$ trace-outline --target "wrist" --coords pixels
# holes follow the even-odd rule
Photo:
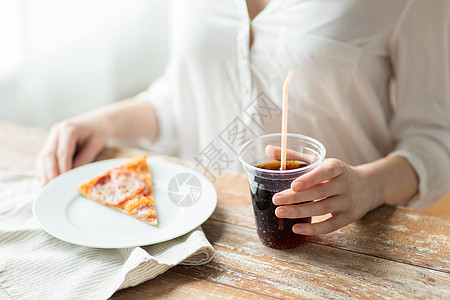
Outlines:
[[[364,175],[370,183],[370,187],[369,189],[374,196],[374,201],[379,205],[386,204],[401,205],[405,205],[417,194],[418,188],[418,179],[414,170],[405,158],[398,156],[391,157],[386,157],[370,163],[356,167],[361,170]]]
[[[127,99],[115,102],[101,110],[100,114],[106,126],[109,137],[126,140],[134,141],[140,138],[145,138],[151,141],[155,140],[158,133],[158,127],[156,115],[151,105],[147,102],[133,99]]]
[[[116,138],[118,135],[118,128],[115,128],[119,125],[115,122],[115,118],[113,113],[109,111],[105,111],[104,113],[99,115],[98,117],[99,121],[99,126],[101,126],[101,129],[105,134],[108,139],[112,138]]]
[[[367,205],[367,211],[372,210],[382,205],[387,203],[387,199],[388,195],[382,176],[380,176],[375,168],[370,163],[361,165],[355,167],[356,171],[361,175],[361,179],[364,183],[364,189],[362,197],[364,197]]]

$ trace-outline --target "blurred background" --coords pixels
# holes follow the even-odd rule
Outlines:
[[[0,0],[0,120],[10,121],[47,129],[55,122],[113,101],[132,96],[146,89],[153,80],[162,73],[168,59],[167,30],[167,0]]]

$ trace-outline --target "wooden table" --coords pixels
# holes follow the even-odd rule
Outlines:
[[[287,299],[310,298],[341,299],[345,298],[450,299],[450,217],[390,206],[383,206],[370,213],[361,220],[330,234],[313,237],[304,246],[289,250],[276,250],[263,246],[256,235],[246,176],[242,174],[224,173],[214,184],[218,194],[218,206],[210,219],[203,224],[205,234],[216,250],[216,256],[209,264],[201,266],[176,266],[158,277],[135,287],[116,292],[111,299],[139,299],[160,298],[197,299],[201,298],[216,299],[224,298],[243,299]],[[0,169],[33,169],[35,158],[47,134],[40,130],[8,123],[0,122]],[[126,157],[136,154],[140,150],[107,148],[98,159]]]

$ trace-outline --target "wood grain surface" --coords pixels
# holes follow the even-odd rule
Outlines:
[[[225,172],[214,183],[218,196],[218,205],[213,214],[202,226],[206,236],[216,250],[216,257],[209,263],[202,266],[176,266],[154,279],[135,287],[116,292],[112,299],[308,299],[450,299],[450,216],[389,206],[383,206],[373,211],[360,220],[333,233],[312,237],[303,247],[287,250],[276,250],[263,246],[257,237],[246,176],[244,174]],[[0,122],[0,169],[11,169],[28,170],[33,169],[36,156],[46,137],[46,132],[24,126]],[[120,157],[128,157],[142,152],[143,150],[106,148],[97,160]],[[179,163],[186,163],[174,158],[168,158]]]

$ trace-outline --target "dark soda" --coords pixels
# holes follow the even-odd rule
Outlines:
[[[292,225],[299,223],[311,223],[311,217],[294,219],[280,218],[276,217],[275,210],[277,206],[273,204],[272,199],[273,195],[284,190],[289,189],[293,178],[284,179],[283,174],[279,174],[279,178],[269,179],[260,177],[257,173],[250,185],[251,194],[258,235],[262,243],[269,247],[277,249],[288,249],[297,247],[302,245],[308,240],[308,236],[296,234],[292,231]],[[271,170],[279,170],[281,165],[281,161],[271,161],[257,165],[256,168]],[[299,169],[308,165],[300,161],[286,161],[286,170]]]

